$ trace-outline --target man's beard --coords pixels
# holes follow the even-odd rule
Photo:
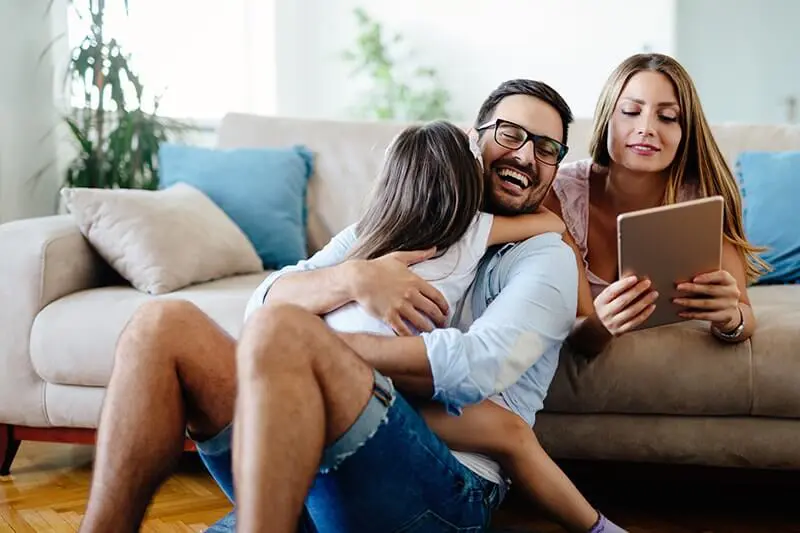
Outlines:
[[[533,166],[523,167],[509,161],[496,161],[484,176],[486,187],[484,198],[484,211],[502,216],[512,216],[531,213],[535,212],[541,205],[549,190],[552,180],[545,188],[538,173]],[[521,203],[512,206],[503,201],[503,193],[498,191],[495,182],[495,176],[502,180],[496,170],[498,166],[511,168],[526,175],[530,181],[530,185],[523,190],[531,195]]]
[[[546,195],[546,191],[534,197],[528,199],[520,205],[511,206],[506,204],[493,187],[485,194],[484,205],[484,211],[501,216],[513,216],[532,213],[536,211],[540,207],[543,200]]]

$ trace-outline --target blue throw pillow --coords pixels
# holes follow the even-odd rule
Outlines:
[[[760,284],[800,283],[800,231],[800,209],[797,204],[800,197],[800,152],[743,152],[739,157],[736,165],[737,177],[743,195],[745,232],[747,237],[753,244],[767,249],[761,256],[774,269],[759,279]]]
[[[306,193],[309,179],[313,171],[313,156],[307,148],[300,146],[289,148],[263,148],[217,149],[163,143],[159,152],[160,187],[165,188],[180,182],[185,182],[204,192],[237,224],[253,244],[266,269],[278,269],[307,257],[306,223],[307,219]]]

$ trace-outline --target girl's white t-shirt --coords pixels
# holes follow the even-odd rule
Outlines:
[[[463,237],[442,255],[411,266],[411,270],[439,290],[447,301],[449,308],[448,324],[474,278],[479,263],[485,253],[493,221],[493,215],[487,213],[479,212]],[[370,315],[357,303],[351,302],[325,315],[324,318],[329,327],[340,332],[369,333],[388,335],[394,335],[392,328],[381,320]]]

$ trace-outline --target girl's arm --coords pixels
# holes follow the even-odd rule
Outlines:
[[[543,233],[552,232],[563,234],[566,229],[564,222],[555,214],[542,206],[537,212],[509,217],[501,216],[494,216],[488,242],[488,246],[520,241]]]

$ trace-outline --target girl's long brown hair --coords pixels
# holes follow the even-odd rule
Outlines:
[[[746,239],[743,224],[741,195],[732,172],[716,142],[701,106],[695,86],[686,70],[674,59],[665,54],[636,54],[627,59],[614,70],[605,84],[596,108],[590,150],[594,162],[607,167],[611,161],[607,146],[608,138],[608,127],[621,93],[630,78],[640,71],[651,71],[663,74],[670,80],[676,93],[680,109],[679,120],[682,132],[682,137],[670,170],[664,200],[665,204],[676,203],[679,191],[687,184],[696,184],[701,197],[721,195],[725,204],[725,215],[723,227],[725,238],[735,246],[744,260],[748,282],[754,282],[770,266],[757,254],[763,250],[754,246]]]
[[[368,208],[356,226],[357,241],[349,256],[353,258],[371,259],[396,251],[426,250],[435,247],[438,253],[442,253],[464,236],[481,206],[483,195],[483,172],[471,150],[467,134],[456,126],[446,121],[435,121],[425,124],[408,127],[397,136],[388,149],[383,167],[378,179]]]

